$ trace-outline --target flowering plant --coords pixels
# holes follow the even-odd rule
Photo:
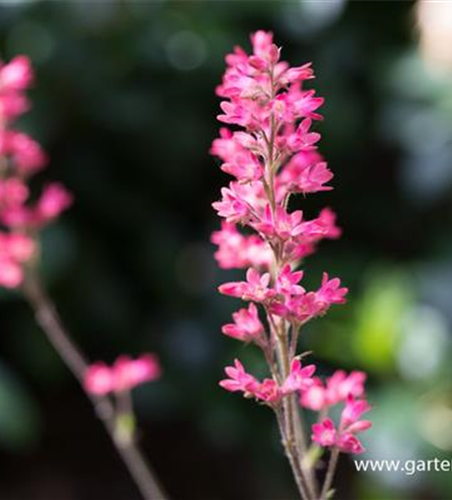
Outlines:
[[[30,103],[24,91],[32,84],[34,76],[29,59],[20,55],[7,64],[0,62],[0,286],[21,291],[35,311],[37,321],[65,363],[84,388],[125,464],[143,495],[148,500],[166,498],[136,442],[136,427],[130,392],[136,385],[159,378],[160,370],[157,359],[148,353],[135,360],[124,356],[119,357],[111,369],[101,362],[90,365],[63,325],[39,277],[40,233],[43,228],[58,217],[72,202],[73,196],[59,183],[49,183],[35,202],[30,202],[30,184],[34,175],[46,166],[47,158],[40,145],[27,135],[12,128],[14,120],[30,108]]]
[[[213,233],[212,240],[218,247],[215,256],[221,269],[247,268],[245,281],[225,283],[218,288],[221,293],[244,300],[250,304],[233,315],[233,323],[223,326],[223,333],[238,340],[255,345],[261,350],[271,376],[261,381],[247,372],[239,360],[225,370],[227,378],[219,383],[227,391],[240,392],[270,407],[275,413],[283,442],[301,497],[308,500],[329,498],[339,452],[361,453],[364,449],[357,435],[371,426],[369,421],[360,419],[370,408],[364,397],[365,373],[336,371],[325,383],[315,376],[315,364],[304,365],[305,353],[297,354],[298,341],[302,327],[309,321],[325,314],[333,304],[343,304],[348,290],[341,286],[340,280],[324,273],[319,289],[308,292],[301,283],[303,272],[296,269],[301,260],[313,253],[321,240],[339,238],[341,230],[336,225],[335,214],[327,207],[314,220],[306,220],[302,211],[289,209],[292,196],[298,194],[305,195],[332,189],[329,183],[334,176],[316,148],[321,135],[311,130],[312,122],[322,118],[318,111],[324,100],[305,88],[305,82],[315,77],[310,63],[295,68],[280,60],[280,50],[273,42],[272,34],[259,30],[251,36],[253,52],[250,56],[240,46],[226,57],[227,69],[216,93],[223,99],[218,120],[235,128],[222,128],[211,149],[212,154],[221,159],[221,169],[235,179],[221,190],[222,199],[212,205],[223,220],[221,229]],[[319,447],[331,449],[331,457],[321,489],[315,474]],[[305,431],[303,408],[318,412],[317,423],[313,424],[310,443]],[[332,405],[344,404],[339,425],[335,425],[328,415]],[[247,233],[240,231],[238,226],[248,229]]]

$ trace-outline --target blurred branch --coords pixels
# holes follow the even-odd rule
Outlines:
[[[62,323],[52,301],[47,294],[37,273],[32,268],[28,273],[22,288],[25,297],[34,311],[36,320],[59,355],[83,388],[84,384],[84,376],[89,364],[79,348],[73,341]],[[111,399],[107,396],[97,396],[84,392],[93,404],[97,415],[102,422],[119,454],[129,471],[141,493],[146,500],[163,500],[167,498],[163,491],[150,466],[147,462],[135,439],[134,435],[129,439],[125,440],[118,437],[117,428],[117,413]]]

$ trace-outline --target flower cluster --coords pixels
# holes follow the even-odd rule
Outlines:
[[[370,428],[372,423],[368,420],[360,420],[360,417],[366,412],[370,410],[369,404],[364,400],[356,400],[351,396],[349,396],[342,412],[339,426],[337,429],[332,420],[328,418],[323,419],[320,423],[316,423],[312,427],[313,432],[312,436],[312,440],[324,447],[336,447],[343,452],[349,452],[357,454],[362,453],[364,449],[356,434]]]
[[[246,278],[242,281],[227,282],[219,287],[220,293],[247,301],[249,306],[233,314],[233,321],[222,328],[224,334],[247,343],[253,343],[261,349],[271,372],[271,378],[260,381],[246,371],[239,360],[225,370],[228,378],[219,382],[223,388],[232,392],[241,391],[246,398],[253,398],[273,408],[284,426],[296,419],[286,417],[292,410],[295,394],[301,406],[319,413],[319,419],[313,428],[312,441],[324,447],[334,447],[340,451],[358,453],[364,450],[355,434],[370,427],[370,422],[358,419],[370,408],[364,397],[365,373],[337,371],[324,383],[314,375],[315,365],[302,366],[297,352],[297,342],[301,327],[307,322],[326,313],[333,304],[344,304],[347,291],[338,278],[331,278],[325,272],[317,290],[307,290],[303,284],[303,271],[297,270],[302,259],[314,252],[321,240],[338,238],[341,233],[332,210],[326,207],[313,219],[307,219],[301,210],[290,210],[292,195],[316,193],[331,190],[332,173],[316,148],[321,135],[312,130],[313,122],[322,118],[318,111],[324,100],[304,86],[315,76],[309,63],[295,68],[280,60],[280,50],[273,42],[272,33],[258,31],[251,36],[252,55],[238,47],[226,57],[227,69],[216,93],[223,99],[218,120],[234,128],[221,127],[219,137],[213,141],[211,153],[221,160],[220,169],[233,178],[227,187],[221,189],[221,199],[212,205],[222,220],[221,229],[213,233],[212,241],[217,247],[215,257],[220,267],[246,269]],[[337,429],[327,416],[330,406],[346,403]],[[283,426],[282,433],[285,441],[294,435],[294,430]]]
[[[39,144],[26,134],[16,130],[12,127],[14,120],[30,108],[30,104],[25,92],[33,82],[33,72],[28,57],[18,56],[6,64],[0,62],[0,231],[0,285],[9,288],[14,288],[20,285],[24,277],[24,265],[35,255],[36,243],[35,234],[44,226],[53,220],[72,203],[72,197],[60,183],[49,183],[35,202],[30,203],[30,179],[47,165],[47,157]]]
[[[132,359],[127,356],[120,356],[111,367],[102,362],[97,362],[90,365],[85,374],[84,384],[87,392],[96,395],[105,395],[113,392],[118,393],[129,391],[135,387],[146,382],[159,378],[161,372],[159,363],[156,357],[152,354],[145,354],[136,359]]]
[[[279,403],[283,396],[306,390],[313,383],[312,376],[315,371],[315,365],[302,366],[300,361],[296,359],[292,362],[291,368],[288,375],[281,385],[273,379],[268,378],[260,382],[253,376],[245,372],[243,365],[236,359],[233,367],[227,367],[225,371],[229,378],[220,382],[220,385],[227,390],[233,392],[239,391],[243,392],[245,397],[253,397],[270,405]]]

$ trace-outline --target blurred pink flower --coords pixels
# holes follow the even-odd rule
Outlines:
[[[84,384],[87,391],[92,394],[99,395],[104,395],[113,392],[117,392],[128,391],[139,385],[159,378],[161,372],[159,364],[156,357],[152,354],[145,354],[134,360],[127,356],[120,356],[111,367],[102,362],[97,362],[91,365],[86,372]]]

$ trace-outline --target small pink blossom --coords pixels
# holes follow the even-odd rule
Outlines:
[[[253,267],[258,268],[269,268],[273,260],[273,253],[267,243],[265,242],[256,235],[245,235],[240,233],[235,225],[222,221],[221,230],[214,232],[210,241],[219,246],[214,256],[220,267],[224,269]]]
[[[212,205],[220,217],[224,217],[228,223],[246,223],[253,215],[253,208],[257,205],[262,189],[262,185],[258,182],[254,182],[244,185],[237,182],[231,182],[228,188],[222,188],[221,192],[222,196],[222,200],[214,203]]]
[[[315,365],[310,365],[303,367],[299,359],[294,359],[292,362],[291,369],[290,373],[284,382],[281,388],[282,394],[288,394],[299,391],[304,391],[313,384],[312,377],[316,369]]]
[[[261,275],[254,269],[249,268],[246,275],[247,282],[234,282],[226,283],[220,286],[219,290],[221,293],[246,300],[258,302],[264,302],[273,297],[275,293],[272,289],[269,288],[270,278],[270,273],[265,273]]]
[[[9,288],[17,288],[23,282],[24,276],[22,265],[31,259],[35,252],[35,242],[28,236],[18,233],[0,233],[0,285]]]
[[[323,421],[312,426],[312,440],[324,447],[337,447],[340,451],[357,454],[361,453],[365,451],[363,445],[355,435],[369,429],[372,425],[370,421],[366,420],[359,420],[364,413],[370,410],[370,405],[364,400],[357,400],[349,395],[341,415],[341,419],[339,429],[336,429],[331,419],[324,419]]]
[[[257,307],[252,303],[250,303],[247,309],[244,308],[233,314],[234,323],[227,324],[223,326],[222,331],[224,334],[242,341],[247,342],[255,341],[259,344],[262,340],[262,335],[264,331],[264,327],[259,319]]]
[[[36,207],[35,219],[36,223],[41,224],[51,220],[57,217],[72,204],[73,197],[60,183],[52,183],[45,187]]]
[[[312,440],[318,444],[323,447],[331,447],[336,444],[337,436],[337,432],[333,423],[331,419],[326,419],[319,423],[313,424],[312,429],[313,433],[312,436]]]
[[[89,367],[85,375],[85,380],[84,382],[85,388],[89,393],[97,395],[104,395],[113,391],[113,376],[111,368],[102,362],[96,362]]]
[[[350,396],[357,398],[364,396],[364,383],[366,379],[366,373],[359,371],[353,371],[348,376],[344,370],[337,370],[332,376],[327,379],[325,386],[318,377],[314,379],[314,383],[305,391],[302,393],[300,401],[304,407],[317,411],[321,410],[345,400]]]
[[[128,391],[141,384],[157,379],[160,375],[160,367],[156,357],[152,354],[145,354],[134,360],[127,356],[120,356],[111,367],[102,362],[97,362],[91,365],[86,371],[84,384],[87,391],[92,394],[99,395],[105,395],[111,392],[117,392]]]
[[[316,293],[316,303],[318,310],[318,314],[322,314],[333,304],[342,304],[346,301],[345,297],[348,292],[348,289],[344,287],[341,287],[341,282],[339,278],[334,278],[330,280],[327,273],[323,273],[322,284],[320,289]]]
[[[8,139],[9,143],[9,151],[12,156],[16,166],[19,171],[27,174],[36,172],[42,169],[47,164],[47,157],[38,143],[25,134],[18,132],[11,132]]]
[[[229,378],[221,381],[219,385],[230,392],[243,391],[244,395],[249,397],[253,395],[258,387],[259,383],[256,378],[246,372],[241,362],[237,359],[235,359],[233,367],[231,366],[225,368],[225,373]]]
[[[298,285],[303,276],[303,271],[299,271],[293,272],[291,268],[290,264],[286,264],[278,276],[276,281],[275,288],[276,292],[283,295],[287,296],[304,294],[305,290],[302,286]]]
[[[119,391],[129,390],[143,383],[159,378],[161,373],[160,366],[155,355],[151,354],[145,354],[134,360],[127,356],[120,356],[115,362],[113,366],[114,384],[114,390]]]
[[[264,235],[272,239],[277,238],[284,240],[294,237],[296,237],[302,233],[303,229],[302,218],[304,214],[300,211],[296,211],[289,213],[282,207],[277,207],[275,212],[273,214],[269,205],[267,205],[264,212],[258,221],[252,224],[253,228]]]
[[[0,122],[4,127],[7,122],[16,118],[30,109],[30,103],[27,97],[17,92],[13,92],[4,95],[0,94]]]
[[[0,92],[7,92],[23,90],[27,89],[32,84],[34,76],[29,57],[24,56],[17,56],[8,63],[0,67]]]
[[[234,363],[234,367],[226,367],[225,371],[229,378],[220,382],[220,386],[231,392],[242,391],[245,397],[253,397],[270,405],[278,405],[284,396],[303,390],[311,384],[312,380],[312,375],[316,368],[312,365],[302,367],[300,360],[293,360],[290,373],[281,386],[273,379],[265,379],[261,382],[251,375],[245,372],[243,365],[236,359]]]

